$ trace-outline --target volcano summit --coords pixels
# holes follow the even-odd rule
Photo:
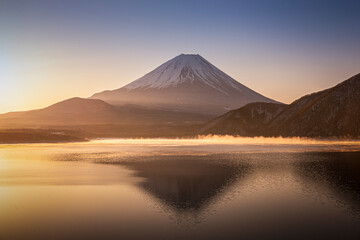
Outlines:
[[[142,77],[118,89],[94,94],[91,98],[103,100],[114,105],[119,105],[132,104],[153,107],[163,107],[179,111],[198,112],[210,114],[220,114],[232,109],[238,108],[250,102],[277,102],[252,90],[238,82],[213,65],[201,56],[193,54],[182,54],[166,62]]]

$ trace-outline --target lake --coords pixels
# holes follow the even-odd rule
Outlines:
[[[0,239],[210,239],[360,239],[360,141],[315,140],[292,138],[260,138],[204,137],[196,139],[106,139],[80,143],[29,144],[0,145]]]

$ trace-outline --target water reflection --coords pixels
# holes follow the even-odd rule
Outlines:
[[[226,190],[226,188],[239,178],[244,176],[246,169],[246,165],[234,167],[234,165],[222,160],[215,156],[178,156],[159,156],[154,159],[147,159],[147,161],[134,161],[121,164],[135,171],[137,176],[144,178],[144,181],[138,183],[139,186],[163,202],[179,211],[199,211],[220,193]]]
[[[218,152],[208,146],[202,146],[202,151],[188,146],[147,146],[144,152],[139,145],[92,145],[86,148],[82,145],[71,144],[36,147],[23,146],[11,149],[0,148],[0,235],[5,239],[240,239],[311,239],[315,238],[338,239],[360,239],[360,160],[360,152],[310,152],[314,146],[305,151],[306,145],[296,152],[284,151],[273,146],[267,146],[263,149],[271,148],[271,152],[259,151],[263,146],[252,146],[250,150],[259,149],[254,152],[242,152],[246,147],[230,146],[226,148],[238,151]]]
[[[316,153],[310,153],[294,154],[298,159],[296,166],[300,177],[309,184],[321,184],[329,188],[341,199],[347,202],[352,207],[352,211],[355,212],[360,213],[360,152],[318,152]]]
[[[289,239],[307,239],[316,236],[322,236],[328,239],[357,239],[360,235],[359,195],[360,191],[359,164],[360,152],[327,152],[283,153],[248,153],[212,154],[201,156],[166,156],[148,157],[126,162],[118,161],[121,165],[136,171],[135,175],[145,179],[137,185],[166,205],[163,209],[168,215],[174,215],[176,224],[187,227],[200,221],[202,227],[193,229],[193,234],[197,234],[198,238],[215,239],[223,238],[234,239],[241,237],[253,239]],[[225,206],[235,212],[229,212],[221,219],[222,211],[210,217],[208,212],[217,211]],[[226,226],[218,227],[222,222],[226,222]],[[200,214],[205,215],[202,219],[197,218]],[[167,210],[170,205],[171,211]]]

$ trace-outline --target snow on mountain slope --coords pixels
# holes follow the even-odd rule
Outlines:
[[[161,65],[149,73],[117,90],[100,92],[90,97],[101,99],[115,105],[120,105],[128,103],[137,104],[169,106],[174,109],[198,111],[216,113],[222,113],[227,110],[240,107],[251,102],[276,102],[248,88],[235,80],[226,74],[199,55],[191,54],[182,54]]]
[[[212,87],[225,94],[229,94],[226,91],[228,87],[234,88],[240,91],[250,90],[236,81],[214,66],[205,59],[199,55],[188,55],[182,54],[166,62],[151,72],[137,80],[132,82],[124,87],[125,88],[130,90],[138,88],[156,88],[160,89],[179,85],[186,82],[192,83],[198,80]]]

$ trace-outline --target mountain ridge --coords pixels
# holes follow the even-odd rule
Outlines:
[[[127,103],[141,105],[159,105],[183,111],[201,111],[205,113],[216,114],[223,113],[230,109],[236,108],[251,102],[277,102],[254,91],[240,83],[213,65],[200,55],[196,54],[182,54],[167,61],[142,77],[118,89],[109,91],[109,90],[94,94],[90,98],[100,99],[115,105],[122,105]]]
[[[291,135],[308,136],[331,136],[335,135],[350,136],[360,136],[360,74],[356,74],[348,79],[330,88],[311,94],[305,96],[291,103],[288,108],[280,115],[273,119],[269,126],[273,130],[270,132],[277,132],[282,135],[287,136]]]
[[[314,137],[331,137],[335,136],[342,137],[360,137],[360,74],[358,74],[330,88],[317,92],[306,95],[294,101],[283,109],[269,121],[256,126],[259,130],[254,132],[253,125],[246,123],[251,117],[249,113],[246,109],[251,107],[255,109],[264,104],[258,103],[248,104],[241,108],[229,112],[210,121],[202,127],[201,132],[211,134],[226,134],[248,136],[291,136]],[[243,115],[236,116],[232,113],[242,113]],[[269,104],[265,111],[270,111]]]
[[[35,126],[54,125],[60,125],[103,123],[107,123],[119,121],[122,117],[121,112],[115,107],[99,99],[87,99],[76,97],[64,100],[41,109],[32,110],[28,111],[12,112],[0,115],[0,123],[2,127],[7,126],[22,126],[20,125],[35,127]]]
[[[288,105],[275,102],[258,102],[254,97],[253,102],[243,105],[242,97],[237,94],[239,89],[232,86],[232,80],[220,90],[216,86],[222,79],[203,79],[201,75],[208,76],[208,73],[202,73],[196,68],[187,68],[196,60],[200,65],[205,64],[210,69],[218,69],[199,55],[180,55],[177,61],[170,60],[159,67],[161,69],[172,69],[179,72],[176,85],[167,83],[165,91],[160,84],[151,87],[147,87],[155,82],[136,82],[111,92],[117,96],[121,96],[130,103],[124,101],[118,105],[95,98],[72,98],[54,104],[42,109],[20,112],[12,112],[0,115],[0,129],[47,129],[51,133],[54,129],[69,130],[82,134],[81,137],[166,137],[195,136],[199,134],[226,134],[248,136],[282,136],[327,137],[339,136],[360,137],[360,73],[330,88],[303,96]],[[54,137],[43,131],[37,132],[29,131],[28,136],[38,135]],[[243,106],[232,110],[233,105],[228,104],[229,100]],[[245,86],[233,80],[241,90],[247,90]],[[17,137],[26,132],[11,132]],[[217,113],[221,111],[231,111],[221,115]],[[216,73],[227,75],[220,70]],[[250,95],[245,96],[248,101]],[[164,79],[170,79],[166,75]],[[8,136],[9,132],[3,133]]]

